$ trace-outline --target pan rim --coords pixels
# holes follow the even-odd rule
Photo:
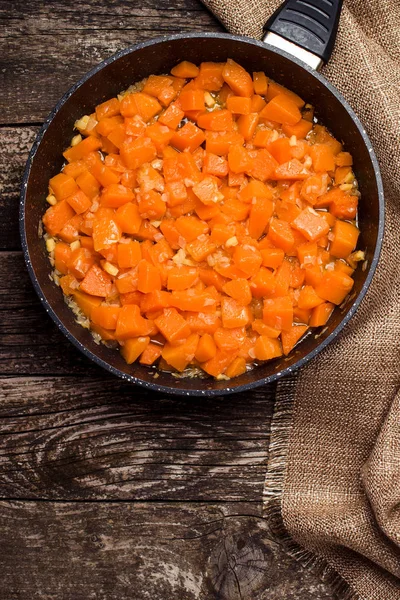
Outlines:
[[[357,311],[366,294],[376,270],[381,252],[384,233],[384,219],[385,213],[383,185],[378,161],[371,143],[365,129],[357,115],[338,90],[321,75],[303,62],[284,51],[252,38],[225,33],[208,32],[190,33],[160,36],[127,47],[110,56],[90,70],[72,86],[57,102],[45,120],[36,137],[29,154],[23,176],[20,195],[19,214],[19,227],[22,249],[28,272],[34,288],[47,313],[60,330],[74,346],[93,362],[119,378],[149,390],[182,396],[212,397],[242,392],[266,385],[295,372],[314,358],[330,343],[336,338]],[[347,313],[331,333],[310,352],[293,364],[271,375],[238,386],[230,387],[227,381],[227,387],[198,389],[188,389],[157,384],[157,381],[149,382],[132,375],[125,373],[99,357],[80,342],[67,328],[53,309],[43,291],[31,262],[25,226],[25,215],[27,187],[32,165],[41,141],[55,116],[71,96],[91,77],[116,60],[143,48],[169,41],[188,39],[201,38],[227,39],[263,48],[267,46],[269,50],[287,59],[308,72],[327,88],[341,103],[357,128],[369,153],[377,184],[378,206],[378,231],[376,243],[368,274],[358,295]],[[184,383],[185,379],[177,379],[176,382]],[[204,379],[198,379],[199,382],[208,381]]]

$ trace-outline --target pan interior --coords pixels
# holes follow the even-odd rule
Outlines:
[[[383,199],[379,173],[371,146],[362,128],[354,119],[354,113],[345,105],[337,92],[325,83],[322,77],[292,60],[286,55],[263,44],[235,36],[216,34],[176,36],[140,45],[122,52],[109,59],[78,83],[59,103],[33,149],[27,166],[22,193],[21,230],[28,267],[35,287],[47,310],[66,336],[94,361],[116,374],[144,386],[180,394],[219,395],[261,385],[293,370],[311,358],[337,334],[339,329],[352,315],[369,285],[378,257],[382,234]],[[231,58],[243,65],[249,72],[264,70],[268,76],[299,94],[304,100],[315,107],[317,117],[353,155],[354,166],[362,196],[359,215],[360,237],[359,247],[366,250],[367,262],[365,271],[360,268],[355,272],[355,284],[351,297],[343,307],[336,309],[325,329],[307,337],[288,358],[272,361],[228,382],[205,379],[178,379],[160,371],[154,379],[155,371],[139,365],[127,365],[118,352],[96,344],[88,331],[76,324],[73,314],[64,302],[61,290],[48,278],[51,270],[43,240],[38,237],[38,226],[45,209],[48,180],[58,172],[62,165],[62,153],[71,139],[74,122],[82,115],[92,112],[95,106],[149,75],[166,73],[182,59],[198,63],[205,61],[224,61]]]

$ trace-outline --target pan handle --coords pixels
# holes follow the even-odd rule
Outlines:
[[[270,18],[264,26],[265,35],[263,41],[273,46],[284,50],[305,62],[312,68],[317,70],[329,60],[334,46],[343,0],[286,0],[283,4]]]

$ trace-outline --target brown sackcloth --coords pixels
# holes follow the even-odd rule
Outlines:
[[[364,123],[375,147],[383,174],[387,207],[385,239],[381,260],[371,288],[356,315],[336,342],[332,343],[323,353],[293,377],[280,382],[272,432],[271,452],[265,489],[265,514],[293,554],[313,565],[336,585],[339,597],[373,600],[400,600],[400,365],[399,356],[400,334],[400,0],[345,0],[334,55],[322,72],[344,95]],[[261,38],[263,25],[280,0],[204,0],[230,32]]]

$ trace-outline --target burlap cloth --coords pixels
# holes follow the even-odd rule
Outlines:
[[[299,559],[307,561],[325,575],[336,588],[339,597],[384,600],[400,600],[400,380],[399,357],[400,319],[400,0],[345,0],[334,55],[322,72],[345,96],[365,125],[375,147],[383,174],[387,206],[385,241],[379,266],[371,287],[357,314],[338,339],[313,361],[294,376],[279,383],[265,491],[265,514],[276,534]],[[281,0],[204,0],[204,4],[213,11],[230,32],[261,38],[263,25]]]

